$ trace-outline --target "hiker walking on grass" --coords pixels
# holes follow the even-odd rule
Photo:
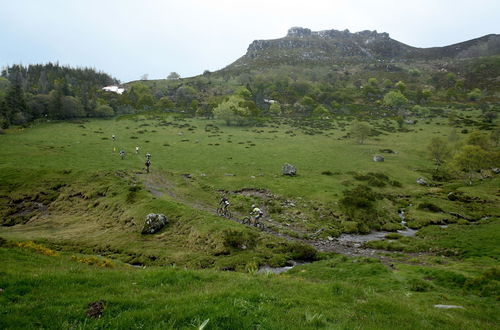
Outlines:
[[[146,168],[146,172],[149,173],[150,168],[151,164],[150,160],[148,158],[145,163]]]
[[[119,153],[121,158],[123,160],[125,156],[125,152],[122,148],[122,151],[121,149]]]
[[[116,137],[113,133],[112,138],[112,140],[115,141],[116,139]]]
[[[136,146],[135,149],[136,154],[140,153],[139,152],[139,146]]]

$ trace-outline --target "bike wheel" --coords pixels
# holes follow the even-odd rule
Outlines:
[[[218,207],[216,211],[217,215],[222,216],[223,215],[223,211],[222,208]]]

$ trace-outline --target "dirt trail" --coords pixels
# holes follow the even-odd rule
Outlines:
[[[301,242],[309,245],[321,252],[333,252],[352,257],[356,256],[371,257],[378,258],[387,265],[391,265],[393,260],[390,257],[382,256],[379,254],[388,251],[364,248],[358,240],[349,240],[336,238],[324,239],[309,239],[293,237],[278,230],[283,229],[294,232],[300,236],[305,234],[289,226],[286,227],[282,224],[268,218],[263,220],[265,227],[263,231],[271,235],[291,241]],[[170,181],[164,176],[154,172],[147,175],[138,175],[138,180],[142,182],[147,190],[155,196],[160,198],[165,195],[180,203],[187,205],[198,210],[217,215],[215,207],[189,200],[179,195],[174,192],[175,184]],[[248,188],[235,192],[250,195],[258,195],[265,198],[273,198],[270,192],[253,190]],[[229,219],[234,221],[240,223],[243,216],[238,215],[240,219],[234,216]]]

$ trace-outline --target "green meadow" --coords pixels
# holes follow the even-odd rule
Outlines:
[[[10,128],[0,135],[0,252],[1,256],[0,281],[0,328],[103,328],[308,329],[313,328],[364,329],[397,328],[498,329],[500,285],[498,233],[499,176],[488,172],[469,185],[459,175],[439,182],[427,147],[433,137],[447,140],[455,133],[454,148],[459,148],[473,131],[481,129],[478,110],[463,110],[458,117],[472,119],[452,128],[445,117],[424,118],[402,128],[393,119],[372,120],[373,133],[360,145],[349,136],[353,118],[341,117],[325,120],[274,119],[249,127],[226,126],[220,121],[160,113],[121,116],[113,119],[39,123],[27,128]],[[349,257],[311,247],[313,240],[333,241],[343,233],[360,234],[375,230],[393,231],[400,229],[398,212],[404,208],[409,228],[419,229],[415,237],[403,237],[395,233],[383,240],[368,242],[361,249],[376,249],[375,255]],[[373,215],[377,220],[352,216],[342,201],[351,191],[370,192],[373,196]],[[140,234],[148,213],[164,213],[169,221],[165,229],[154,235]],[[237,222],[248,214],[253,203],[264,209],[264,232]],[[257,273],[260,266],[285,267],[291,259],[306,263],[281,274]],[[215,211],[222,193],[231,201],[232,219],[217,216]],[[88,303],[102,300],[104,308],[100,319],[86,316]],[[297,176],[282,176],[282,166],[288,162],[297,168]],[[151,172],[145,173],[145,153],[151,153]],[[455,309],[435,309],[436,304],[461,306]],[[463,196],[464,201],[450,200],[449,192]],[[431,185],[418,185],[415,180],[423,176]],[[384,156],[385,162],[373,162],[374,155]],[[127,152],[121,160],[119,150]]]

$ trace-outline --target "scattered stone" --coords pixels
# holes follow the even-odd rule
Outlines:
[[[379,149],[379,152],[384,153],[392,154],[395,153],[392,149]]]
[[[257,176],[252,176],[254,175],[250,176],[250,178],[255,179],[256,177]]]
[[[144,234],[153,234],[161,230],[168,222],[168,221],[167,217],[163,214],[157,214],[151,213],[146,216],[146,220],[143,228],[141,233]]]
[[[328,241],[332,241],[335,239],[333,237],[329,236],[327,237]]]
[[[99,301],[97,301],[89,303],[88,306],[86,313],[87,316],[93,318],[99,318],[102,316],[104,308],[105,301],[101,300]]]
[[[202,177],[206,177],[206,174],[205,173],[201,173],[200,176]]]
[[[449,212],[449,214],[458,218],[464,219],[468,221],[472,221],[474,220],[470,218],[455,212]]]
[[[417,177],[416,183],[420,185],[427,186],[428,184],[428,182],[424,179],[426,178],[420,177],[418,179]]]
[[[438,304],[434,305],[435,308],[444,309],[464,309],[464,307],[463,306],[453,305],[445,305]]]
[[[383,157],[379,155],[375,155],[374,157],[373,155],[373,161],[376,162],[384,162],[384,157]]]
[[[492,172],[496,174],[500,174],[500,168],[497,168],[495,167],[490,170],[494,171]]]
[[[404,120],[405,123],[411,125],[412,125],[416,124],[416,120],[411,119],[408,119]]]
[[[235,176],[235,174],[227,173],[223,174],[226,176]]]
[[[186,174],[182,174],[183,177],[189,179],[193,178],[192,177],[192,175],[188,173]]]
[[[295,166],[287,163],[283,165],[282,171],[283,175],[294,176],[295,176],[297,171],[295,167]]]

